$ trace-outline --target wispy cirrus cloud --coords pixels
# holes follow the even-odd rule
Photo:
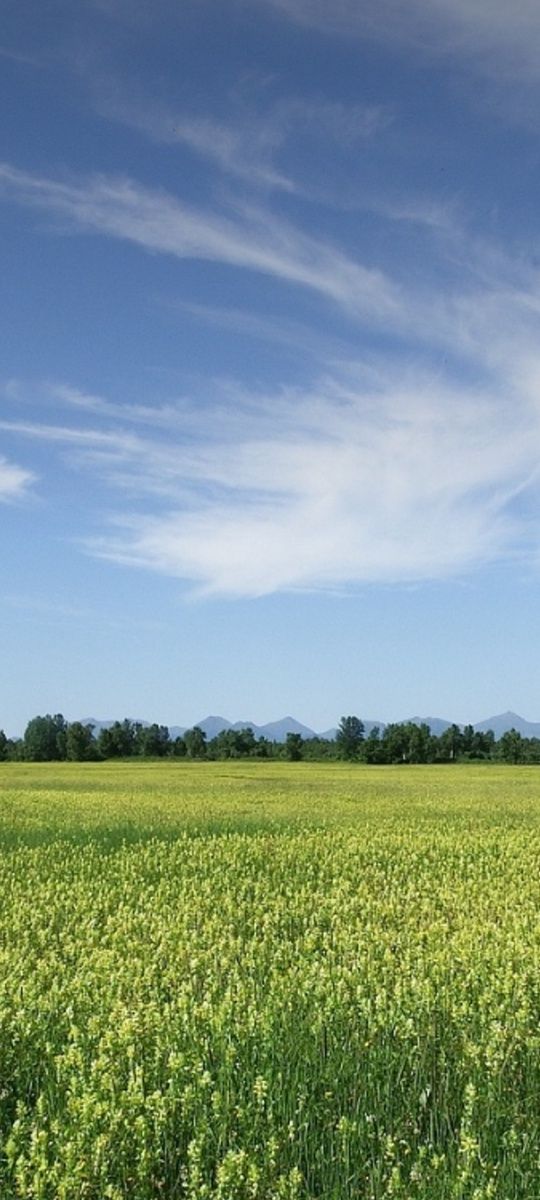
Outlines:
[[[318,29],[324,32],[374,38],[414,45],[420,50],[437,56],[452,54],[473,58],[488,74],[498,74],[503,70],[512,75],[524,72],[535,79],[539,78],[540,12],[535,0],[517,0],[511,5],[502,0],[412,0],[405,6],[398,0],[365,0],[361,5],[354,0],[335,0],[330,6],[323,0],[247,0],[258,5],[270,6],[295,22]]]
[[[116,81],[104,81],[98,87],[92,75],[94,107],[105,117],[136,129],[158,143],[186,147],[226,173],[252,186],[308,194],[299,176],[279,167],[279,153],[310,138],[319,145],[324,155],[339,147],[348,151],[380,134],[392,121],[392,114],[386,106],[370,103],[345,103],[304,96],[290,96],[255,107],[252,96],[250,105],[236,100],[227,119],[210,114],[171,108],[165,104],[132,95]]]
[[[58,447],[68,468],[92,470],[100,474],[102,481],[131,493],[132,497],[148,495],[171,497],[177,500],[185,499],[186,487],[182,483],[184,473],[192,480],[197,474],[194,460],[191,467],[189,451],[185,450],[182,456],[165,443],[152,442],[125,427],[132,417],[129,404],[123,407],[123,427],[112,430],[94,427],[83,428],[75,425],[58,425],[34,421],[0,420],[0,429],[11,436],[26,438]],[[103,401],[101,416],[114,415],[115,406],[111,405],[111,414],[107,413],[107,401]]]
[[[538,75],[538,51],[540,32],[540,16],[536,0],[515,0],[511,5],[504,0],[407,0],[407,5],[399,0],[335,0],[330,5],[324,0],[239,0],[240,7],[271,7],[297,23],[330,32],[363,36],[370,35],[417,44],[439,55],[454,49],[474,53],[483,58],[487,69],[495,73],[502,59],[515,69],[526,65]],[[146,6],[129,0],[94,0],[95,6],[124,19],[132,20],[136,14],[148,22],[152,19]],[[167,0],[160,0],[158,11],[163,21],[173,18],[177,7]],[[495,49],[499,54],[499,63],[488,62]]]
[[[0,198],[58,216],[70,228],[128,241],[149,252],[214,262],[279,279],[284,284],[302,287],[339,306],[357,325],[381,331],[487,361],[509,343],[536,320],[540,294],[535,271],[518,257],[465,237],[435,214],[432,221],[451,242],[451,254],[428,255],[426,282],[395,279],[383,268],[367,266],[328,241],[306,232],[265,208],[240,203],[225,214],[199,210],[185,205],[170,193],[144,187],[129,178],[102,176],[61,180],[24,172],[8,164],[0,164]],[[384,215],[389,220],[401,224],[404,213],[388,210]],[[415,220],[414,210],[406,219]]]
[[[251,114],[242,120],[223,121],[212,115],[174,110],[155,102],[119,96],[117,89],[100,88],[93,105],[103,116],[138,130],[154,141],[165,145],[186,147],[227,174],[255,186],[292,192],[296,189],[294,182],[274,165],[274,156],[284,137],[284,131],[274,118],[256,118]]]
[[[1,422],[14,435],[48,440],[77,453],[73,465],[122,490],[123,500],[107,526],[84,542],[87,552],[120,564],[152,570],[180,579],[201,595],[258,596],[281,590],[349,588],[376,582],[408,582],[445,578],[508,555],[536,554],[536,536],[528,505],[539,496],[540,412],[527,396],[502,386],[496,395],[492,389],[444,383],[439,377],[416,372],[405,378],[382,367],[378,385],[370,388],[359,370],[356,379],[325,378],[311,391],[286,389],[264,396],[238,394],[228,409],[224,402],[206,410],[203,430],[199,410],[184,410],[183,430],[163,437],[126,431],[126,427],[73,429],[26,422]],[[127,425],[131,407],[126,405],[123,425]]]
[[[260,391],[213,386],[202,408],[184,401],[162,405],[125,403],[63,384],[48,385],[50,394],[70,415],[58,425],[19,419],[1,420],[0,427],[11,436],[36,439],[58,448],[64,463],[105,483],[111,520],[83,543],[87,552],[112,561],[168,574],[206,595],[257,596],[281,590],[354,587],[375,582],[407,582],[448,577],[508,555],[536,556],[538,547],[532,508],[539,498],[540,418],[537,338],[540,286],[528,259],[453,230],[449,288],[445,255],[422,283],[406,287],[383,271],[368,269],[338,249],[265,211],[242,208],[226,216],[190,209],[169,194],[142,187],[130,180],[103,177],[62,181],[24,173],[6,165],[0,168],[0,183],[9,199],[59,215],[74,227],[132,241],[143,248],[181,257],[201,257],[276,276],[285,283],[305,287],[341,306],[354,330],[373,325],[396,340],[391,355],[372,352],[371,362],[332,368],[311,386]],[[452,361],[440,371],[425,366],[443,350]],[[395,348],[405,330],[409,336],[408,348]],[[224,321],[226,315],[216,308],[212,319]],[[253,314],[255,336],[263,330]]]
[[[366,317],[391,315],[403,302],[396,287],[379,269],[365,267],[349,258],[336,247],[300,230],[269,212],[243,206],[239,215],[228,216],[197,210],[184,205],[169,193],[144,187],[127,178],[99,176],[65,182],[25,172],[5,163],[0,165],[0,190],[6,199],[57,214],[81,229],[129,241],[148,250],[178,257],[213,261],[269,275],[309,289]]]
[[[0,455],[0,502],[17,500],[25,496],[35,479],[35,473],[7,460],[4,456]]]
[[[283,317],[258,314],[248,310],[231,306],[206,305],[187,301],[167,306],[182,317],[186,314],[197,322],[220,328],[238,336],[278,345],[294,356],[325,363],[343,362],[354,355],[354,337],[349,339],[322,333],[299,321]]]
[[[148,405],[125,402],[115,402],[96,394],[69,385],[56,383],[46,385],[44,389],[46,395],[66,406],[82,413],[91,413],[101,417],[150,426],[155,429],[181,428],[184,418],[185,407],[180,401],[174,404]]]
[[[479,241],[455,240],[451,252],[469,288],[447,296],[436,278],[427,294],[406,293],[381,274],[373,278],[373,312],[358,302],[358,286],[366,277],[347,259],[330,262],[330,251],[311,237],[307,279],[320,293],[345,305],[361,326],[365,318],[397,333],[404,328],[415,330],[428,349],[445,347],[469,369],[431,371],[404,355],[329,370],[313,387],[276,389],[264,394],[213,385],[214,399],[200,408],[185,401],[162,405],[125,403],[63,384],[48,385],[50,395],[75,417],[57,425],[19,419],[0,421],[0,427],[11,436],[38,439],[60,449],[65,464],[94,475],[111,490],[122,489],[121,506],[110,499],[111,523],[85,542],[87,552],[119,563],[169,574],[208,595],[253,596],[289,589],[352,587],[375,582],[403,582],[443,578],[510,554],[537,554],[530,500],[537,500],[540,451],[539,361],[536,332],[540,302],[538,279],[526,260]],[[4,178],[22,201],[69,214],[81,228],[93,228],[171,253],[197,253],[206,236],[205,252],[231,256],[265,270],[265,233],[257,229],[257,242],[237,250],[240,227],[218,231],[204,216],[195,233],[174,198],[111,180],[59,184],[3,168]],[[304,272],[305,239],[279,223],[270,234],[274,270],[295,285]]]
[[[540,438],[539,417],[524,411],[509,433],[507,404],[442,387],[434,380],[414,381],[411,391],[397,387],[377,396],[327,383],[318,394],[298,396],[292,409],[289,397],[268,407],[264,422],[257,418],[238,442],[219,441],[206,457],[206,482],[222,486],[188,508],[119,522],[118,531],[92,543],[94,552],[128,564],[150,567],[188,580],[205,594],[258,595],[282,589],[348,587],[367,583],[437,579],[477,566],[515,548],[523,532],[511,511],[515,496],[534,481]],[[271,437],[267,426],[278,423],[282,430]]]

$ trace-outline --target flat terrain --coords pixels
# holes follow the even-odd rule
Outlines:
[[[3,1200],[146,1200],[161,1197],[195,1200],[490,1200],[537,1200],[540,1187],[540,769],[481,766],[374,768],[307,764],[144,762],[133,764],[0,764],[0,1194]]]

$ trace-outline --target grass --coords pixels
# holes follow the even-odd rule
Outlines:
[[[0,770],[0,1193],[3,1200],[294,1200],[526,1200],[540,1196],[540,796],[537,770],[493,766],[380,768],[273,763],[3,764]]]

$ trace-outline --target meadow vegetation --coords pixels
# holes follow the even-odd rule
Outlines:
[[[368,767],[362,765],[168,761],[157,763],[3,763],[0,769],[0,1192],[2,1200],[255,1200],[525,1200],[540,1195],[540,797],[536,768],[483,765]]]

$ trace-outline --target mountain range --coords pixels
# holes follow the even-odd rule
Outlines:
[[[222,716],[210,715],[194,723],[205,732],[209,741],[223,730],[238,730],[251,727],[256,737],[264,737],[271,741],[284,742],[289,732],[299,733],[303,738],[319,737],[331,740],[335,738],[337,730],[335,727],[319,733],[290,716],[263,725],[247,720],[232,722]],[[513,728],[526,737],[540,737],[540,722],[530,722],[511,710],[476,723],[473,727],[476,731],[484,732],[492,729],[497,739],[505,732]],[[403,719],[416,724],[426,723],[430,728],[432,733],[438,736],[454,722],[442,718],[416,716]],[[82,719],[84,724],[92,724],[97,734],[101,728],[111,727],[113,721],[90,717]],[[367,719],[363,720],[366,735],[375,725],[384,730],[386,722]],[[182,735],[189,726],[172,725],[168,727],[172,739]],[[140,725],[146,726],[150,723],[145,720],[139,720]]]

